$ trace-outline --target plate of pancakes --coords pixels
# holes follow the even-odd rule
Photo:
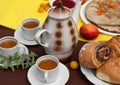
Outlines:
[[[120,7],[119,3],[120,5],[120,0],[88,0],[87,2],[82,5],[80,12],[80,16],[84,23],[89,24],[93,24],[97,26],[99,30],[99,32],[106,34],[113,35],[113,36],[118,35],[120,35]]]

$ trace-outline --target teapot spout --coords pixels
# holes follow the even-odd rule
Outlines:
[[[72,16],[73,19],[76,25],[78,24],[78,17],[80,9],[80,8],[82,1],[83,0],[77,0],[76,3],[76,4],[73,11]]]

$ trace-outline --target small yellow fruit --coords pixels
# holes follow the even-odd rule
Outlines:
[[[38,10],[39,14],[40,13],[44,12],[44,8],[42,7],[41,6]]]
[[[41,3],[40,6],[41,7],[45,8],[46,6],[46,4],[45,3]]]
[[[44,8],[46,12],[50,7],[49,3],[48,5],[47,3],[45,7]]]
[[[76,61],[71,61],[70,63],[70,67],[73,69],[77,69],[78,67],[78,62]]]
[[[49,3],[44,4],[46,3],[41,3],[39,8],[38,11],[40,13],[41,13],[48,10],[50,7]]]

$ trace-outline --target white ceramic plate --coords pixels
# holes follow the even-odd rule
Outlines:
[[[114,84],[110,84],[103,81],[97,78],[95,74],[95,70],[88,68],[84,68],[86,67],[81,66],[80,70],[81,68],[81,71],[89,81],[96,85],[112,85]]]
[[[60,64],[60,73],[58,79],[54,82],[50,83],[46,83],[42,82],[37,78],[38,74],[38,72],[36,66],[34,65],[29,69],[27,75],[28,79],[31,84],[32,85],[66,85],[64,84],[68,81],[69,77],[69,71],[66,66],[61,63]]]
[[[85,10],[86,6],[93,0],[88,0],[87,2],[82,5],[80,12],[80,16],[84,23],[88,24],[92,23],[88,21],[85,15]],[[112,33],[98,28],[99,32],[106,34],[113,35],[113,36],[120,35],[119,33]]]
[[[27,54],[28,56],[29,53],[28,48],[25,46],[21,44],[20,43],[20,47],[18,53],[19,55],[23,54]],[[15,66],[17,64],[13,61],[12,64],[13,62]],[[3,64],[0,64],[0,66],[3,66]]]
[[[22,33],[21,30],[22,32],[21,28],[19,28],[15,31],[14,36],[20,43],[27,45],[35,45],[39,44],[35,41],[29,41],[27,40],[22,37]]]

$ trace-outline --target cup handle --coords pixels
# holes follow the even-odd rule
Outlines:
[[[25,53],[25,48],[19,45],[19,49],[18,47],[19,51],[20,51],[22,52],[19,52],[19,55],[21,55]],[[22,48],[22,51],[21,50]]]
[[[44,76],[45,80],[45,83],[48,83],[48,72],[45,72]]]
[[[51,34],[45,29],[41,29],[43,30],[39,30],[35,35],[35,39],[37,43],[38,42],[41,46],[46,47],[48,48],[49,44],[47,42],[43,43],[42,44],[42,39],[41,38],[43,33],[47,33],[49,35]]]

